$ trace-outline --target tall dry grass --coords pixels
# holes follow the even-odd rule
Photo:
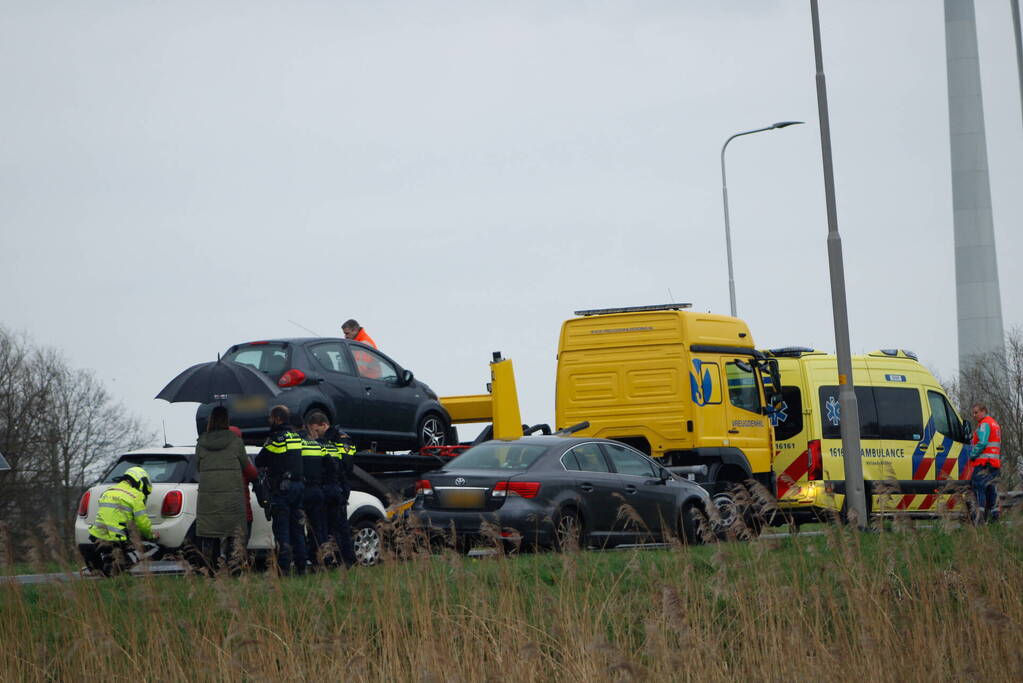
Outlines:
[[[449,551],[438,555],[409,551],[381,567],[284,580],[269,574],[245,574],[239,579],[153,576],[32,586],[0,585],[0,677],[4,680],[380,680],[448,681],[651,680],[843,680],[898,681],[966,679],[1023,680],[1023,524],[992,527],[912,527],[866,535],[831,527],[822,535],[651,551],[595,552],[466,558]]]

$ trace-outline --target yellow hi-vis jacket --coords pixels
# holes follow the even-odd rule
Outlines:
[[[89,529],[90,534],[101,540],[123,541],[128,539],[127,524],[133,521],[141,536],[146,539],[153,538],[151,521],[145,512],[145,499],[142,493],[131,486],[130,482],[122,481],[105,491],[99,499],[97,517]]]

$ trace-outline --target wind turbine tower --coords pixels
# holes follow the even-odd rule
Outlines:
[[[960,370],[964,370],[975,357],[995,354],[1004,355],[1004,336],[991,203],[979,63],[974,0],[944,0],[951,153],[959,361]]]

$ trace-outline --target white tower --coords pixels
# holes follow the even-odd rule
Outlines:
[[[973,357],[994,353],[1004,354],[1004,338],[990,192],[974,4],[973,0],[944,0],[951,152],[959,360],[960,370],[965,369]]]

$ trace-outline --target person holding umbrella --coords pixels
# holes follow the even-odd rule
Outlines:
[[[251,480],[257,474],[246,453],[242,440],[230,430],[228,410],[223,406],[215,406],[211,412],[206,431],[198,437],[196,449],[199,475],[196,529],[201,551],[208,568],[216,570],[222,555],[231,563],[234,539],[248,540],[246,506],[247,493],[246,474]]]
[[[272,529],[278,549],[278,566],[284,575],[292,571],[297,575],[304,574],[307,560],[302,508],[303,500],[303,439],[289,427],[290,413],[286,406],[276,405],[269,412],[270,433],[266,443],[256,458],[256,466],[267,469],[269,477]]]

